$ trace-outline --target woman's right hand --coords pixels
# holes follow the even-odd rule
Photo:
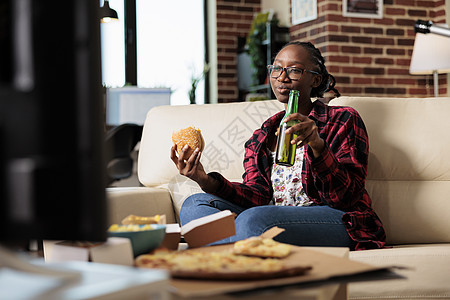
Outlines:
[[[197,147],[190,157],[186,157],[190,147],[186,145],[180,152],[177,156],[176,145],[173,145],[171,149],[171,153],[170,157],[178,169],[180,174],[185,176],[198,183],[201,188],[206,191],[213,187],[215,180],[206,174],[204,170],[203,166],[200,161],[201,156],[201,152]]]

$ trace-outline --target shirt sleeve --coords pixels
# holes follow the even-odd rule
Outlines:
[[[332,207],[340,209],[344,209],[352,208],[361,199],[364,192],[365,179],[367,175],[368,153],[368,136],[363,122],[359,115],[355,110],[348,108],[344,113],[330,121],[333,124],[327,124],[326,129],[325,148],[319,157],[314,158],[312,150],[308,149],[307,159],[309,162],[315,190],[321,202]]]

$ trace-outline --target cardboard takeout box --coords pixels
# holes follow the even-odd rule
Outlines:
[[[81,242],[65,241],[44,241],[44,258],[46,262],[77,261],[88,261],[100,263],[114,264],[132,266],[134,265],[134,260],[132,248],[129,238],[109,237],[106,242],[102,243]]]
[[[222,295],[228,293],[246,291],[261,288],[266,288],[304,283],[321,282],[325,284],[332,283],[334,278],[339,278],[341,282],[346,280],[349,281],[357,276],[359,280],[364,280],[364,274],[372,274],[376,271],[384,270],[388,273],[391,266],[374,266],[350,260],[346,258],[328,254],[309,248],[293,246],[292,253],[287,257],[283,259],[288,266],[310,266],[313,268],[303,275],[280,278],[259,280],[241,281],[181,279],[171,279],[171,285],[176,295],[183,297],[212,297]],[[199,248],[195,250],[209,252],[230,250],[233,244],[224,245]],[[391,272],[388,279],[396,278]],[[373,280],[373,277],[367,277],[367,279]],[[387,276],[385,274],[378,276]]]
[[[190,249],[203,246],[223,239],[235,235],[236,232],[235,227],[235,214],[228,210],[224,210],[217,213],[193,220],[181,227],[181,232]]]

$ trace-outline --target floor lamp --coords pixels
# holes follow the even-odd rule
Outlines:
[[[424,75],[433,74],[434,88],[434,96],[438,97],[438,74],[443,73],[450,73],[450,38],[443,35],[431,33],[426,34],[420,33],[416,33],[415,41],[411,61],[409,73],[415,75]]]

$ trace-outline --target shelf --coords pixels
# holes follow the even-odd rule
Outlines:
[[[288,27],[282,27],[267,22],[266,27],[266,34],[267,38],[261,42],[261,47],[264,47],[266,54],[266,63],[267,65],[271,64],[274,57],[278,52],[290,39]],[[271,89],[270,84],[246,85],[244,84],[240,89],[240,97],[250,92],[258,92],[265,93],[268,99],[275,99]],[[247,72],[247,70],[242,70],[242,73],[237,76],[243,78],[241,83],[246,82],[251,82],[251,72]]]

